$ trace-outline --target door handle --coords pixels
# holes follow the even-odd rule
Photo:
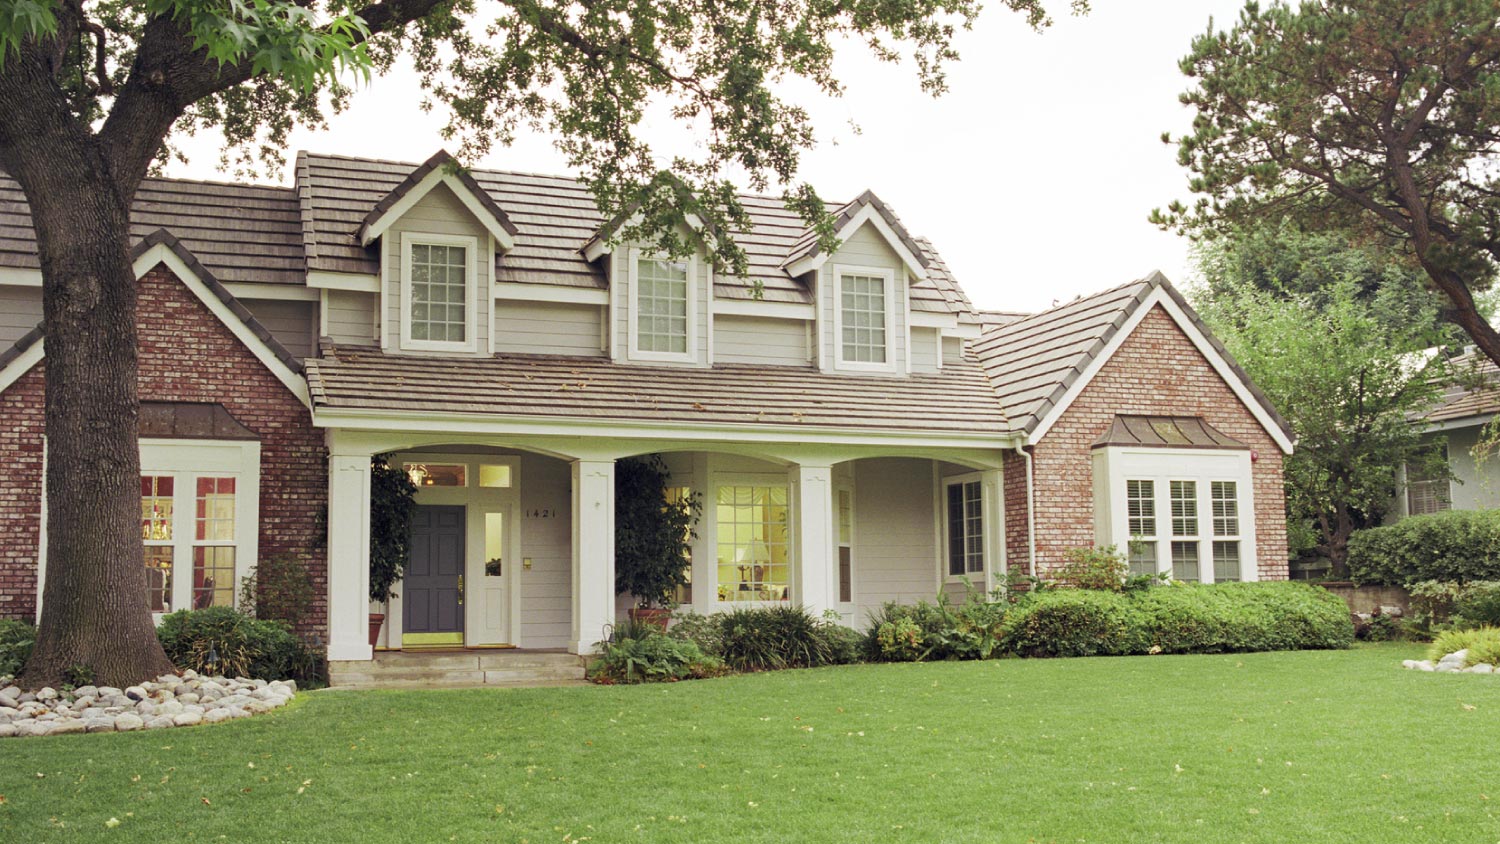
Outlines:
[[[461,573],[457,578],[458,595],[458,599],[457,601],[458,605],[463,605],[464,601],[464,577]]]

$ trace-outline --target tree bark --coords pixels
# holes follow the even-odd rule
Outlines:
[[[140,529],[136,320],[137,289],[129,252],[129,208],[137,180],[122,188],[92,135],[72,121],[37,49],[12,56],[0,78],[0,162],[20,184],[29,203],[43,279],[46,452],[46,572],[37,642],[19,682],[30,689],[84,676],[96,683],[123,687],[173,670],[156,636],[149,610]]]

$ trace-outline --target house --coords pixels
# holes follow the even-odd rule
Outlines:
[[[1479,352],[1472,349],[1453,360],[1453,367],[1461,375],[1446,387],[1436,406],[1421,416],[1416,422],[1433,448],[1445,455],[1451,477],[1423,471],[1421,466],[1397,466],[1397,495],[1386,520],[1393,521],[1409,515],[1429,514],[1451,509],[1470,510],[1500,507],[1500,461],[1478,446],[1486,439],[1485,431],[1500,410],[1500,370]]]
[[[1286,426],[1173,287],[1157,274],[1032,315],[976,312],[931,242],[914,236],[873,192],[834,208],[840,247],[829,253],[777,199],[744,197],[754,228],[738,235],[751,260],[747,278],[722,274],[701,254],[671,260],[610,238],[622,221],[603,219],[581,183],[569,178],[459,169],[442,153],[419,165],[299,153],[292,188],[148,179],[137,197],[132,230],[140,289],[142,523],[154,612],[235,602],[237,582],[269,555],[294,555],[312,572],[321,598],[307,627],[325,639],[332,661],[368,661],[368,545],[371,456],[386,455],[419,483],[414,562],[388,609],[378,648],[442,643],[589,650],[628,603],[613,591],[613,478],[617,459],[662,453],[677,483],[706,503],[692,551],[690,605],[699,611],[791,602],[859,624],[879,604],[1000,585],[1010,573],[1046,575],[1072,547],[1130,544],[1132,569],[1203,581],[1286,578],[1281,462],[1292,446]],[[34,236],[16,183],[0,179],[0,438],[8,482],[0,493],[0,616],[32,617],[44,582],[42,369],[46,363]]]

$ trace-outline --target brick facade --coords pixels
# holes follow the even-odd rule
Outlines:
[[[1030,574],[1029,522],[1026,469],[1026,459],[1012,451],[1003,454],[1003,486],[1006,560],[1008,572],[1017,575]]]
[[[1061,563],[1066,550],[1094,544],[1094,528],[1091,447],[1118,414],[1200,416],[1226,434],[1247,444],[1257,454],[1252,469],[1259,578],[1266,580],[1288,577],[1286,522],[1282,473],[1283,453],[1273,440],[1162,306],[1155,306],[1034,448],[1035,494],[1038,509],[1036,536],[1039,574]],[[1007,499],[1013,494],[1009,462],[1006,475]],[[1012,559],[1016,559],[1015,539],[1007,535]],[[1024,496],[1024,476],[1020,478],[1019,494]],[[1022,536],[1021,556],[1025,554],[1025,540]],[[1008,526],[1013,519],[1007,506]]]
[[[302,560],[311,574],[316,592],[315,605],[302,624],[303,632],[326,636],[326,532],[327,466],[323,435],[313,427],[310,412],[198,298],[164,267],[159,266],[141,279],[139,318],[139,395],[142,401],[216,402],[260,438],[261,454],[259,555],[290,554]],[[35,613],[42,482],[43,382],[41,363],[0,394],[0,465],[7,466],[7,482],[0,494],[0,617],[31,619]]]

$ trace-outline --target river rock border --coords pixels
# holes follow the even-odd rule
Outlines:
[[[204,676],[188,669],[180,675],[163,675],[155,680],[126,688],[83,686],[70,691],[47,688],[25,693],[5,677],[0,680],[0,738],[102,732],[126,732],[224,722],[273,710],[287,704],[296,693],[296,681],[273,681]]]
[[[1498,673],[1496,666],[1486,663],[1479,663],[1465,668],[1469,651],[1465,649],[1444,655],[1436,664],[1430,660],[1403,660],[1403,668],[1428,672],[1453,673],[1492,674]]]

